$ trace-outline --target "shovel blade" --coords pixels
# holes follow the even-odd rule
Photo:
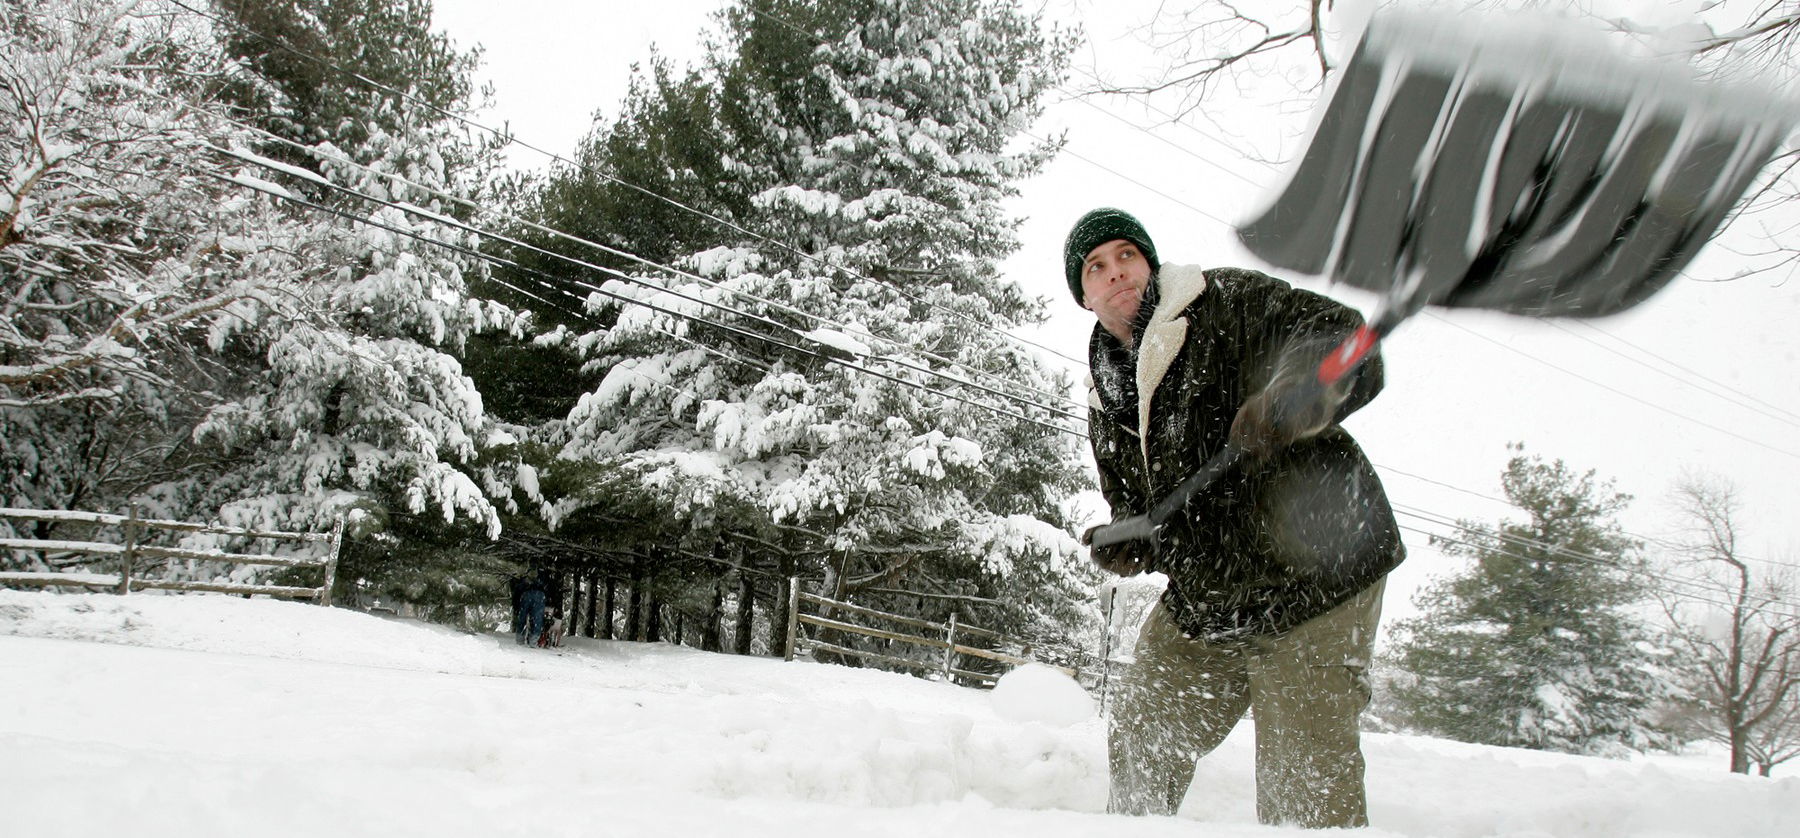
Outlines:
[[[1705,85],[1683,72],[1609,55],[1604,49],[1483,30],[1446,18],[1394,16],[1373,21],[1339,79],[1290,182],[1261,215],[1238,229],[1250,251],[1277,268],[1316,274],[1386,295],[1405,312],[1426,305],[1480,308],[1534,316],[1598,317],[1632,307],[1667,285],[1722,225],[1794,123],[1794,109],[1750,91]]]

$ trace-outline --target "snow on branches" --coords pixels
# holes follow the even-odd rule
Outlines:
[[[280,99],[282,88],[227,53],[231,24],[158,1],[25,0],[0,8],[0,130],[11,134],[0,149],[0,307],[0,463],[32,466],[9,477],[0,492],[10,504],[53,506],[135,497],[171,514],[212,518],[223,508],[259,526],[323,527],[350,506],[377,506],[474,522],[489,535],[498,532],[497,512],[467,472],[488,424],[479,393],[451,354],[475,331],[515,326],[513,313],[468,294],[474,259],[443,245],[470,248],[475,238],[445,208],[480,182],[484,152],[417,105],[380,99],[353,147],[298,141],[262,127],[249,103]]]

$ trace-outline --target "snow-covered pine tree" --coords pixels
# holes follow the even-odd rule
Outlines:
[[[461,561],[450,550],[408,549],[407,542],[496,536],[500,528],[497,510],[485,495],[510,468],[479,473],[476,459],[487,443],[504,441],[485,417],[481,396],[455,357],[471,334],[521,325],[509,309],[471,296],[467,285],[483,264],[468,253],[480,239],[451,219],[469,215],[465,199],[479,197],[494,167],[494,145],[445,112],[470,107],[472,59],[429,30],[430,4],[416,0],[231,0],[219,3],[212,31],[218,48],[241,64],[220,93],[256,130],[249,144],[231,149],[246,175],[266,178],[305,202],[273,201],[286,236],[265,275],[284,286],[287,308],[243,310],[234,330],[214,338],[218,345],[263,359],[258,373],[211,410],[194,431],[195,450],[211,467],[156,487],[169,498],[256,524],[317,527],[348,512],[355,533],[376,536],[348,554],[345,577],[388,586],[387,595],[407,598],[469,586],[445,580]]]
[[[707,77],[720,92],[718,124],[731,177],[748,191],[749,207],[717,231],[716,245],[682,259],[684,272],[607,283],[591,301],[610,326],[581,338],[603,380],[569,415],[564,456],[605,462],[669,493],[671,511],[682,518],[712,507],[748,508],[838,594],[892,583],[980,602],[1009,597],[977,617],[1002,629],[1072,619],[1067,606],[1085,561],[1063,526],[1058,504],[1077,484],[1075,438],[1057,429],[1080,427],[1065,399],[1068,383],[1007,333],[1042,316],[1041,304],[998,276],[997,261],[1017,246],[1001,203],[1055,148],[1018,142],[1065,63],[1070,44],[1011,3],[992,0],[849,0],[821,3],[756,1],[727,7]],[[939,618],[956,600],[930,600]],[[1029,578],[1031,594],[1008,587]]]
[[[205,350],[206,331],[230,320],[233,307],[271,304],[274,298],[256,282],[253,261],[264,246],[244,232],[257,226],[259,205],[204,148],[229,142],[234,132],[211,125],[187,108],[225,68],[200,31],[152,4],[85,0],[29,0],[0,7],[1,127],[9,139],[0,145],[0,281],[5,291],[0,348],[0,503],[39,508],[110,508],[154,480],[208,396],[237,373]]]
[[[396,512],[466,523],[491,536],[498,518],[470,472],[488,428],[476,388],[448,352],[476,330],[512,325],[510,311],[468,297],[464,281],[474,261],[421,239],[469,245],[472,237],[433,213],[453,212],[438,196],[473,192],[488,153],[435,110],[389,94],[374,99],[351,145],[270,133],[231,93],[246,86],[280,99],[281,85],[229,59],[222,46],[236,25],[166,3],[39,0],[7,6],[7,64],[40,98],[7,97],[28,137],[9,185],[11,242],[3,249],[9,299],[24,315],[7,349],[7,402],[5,456],[24,466],[7,499],[20,505],[112,507],[132,499],[154,514],[280,528],[326,528],[336,516],[357,511],[364,529]],[[403,31],[363,32],[362,52],[404,48]],[[310,165],[299,167],[261,153],[279,147]],[[332,71],[345,87],[357,84],[341,67]],[[328,206],[342,215],[327,214],[296,201]]]
[[[1648,628],[1629,609],[1647,598],[1647,580],[1636,543],[1621,532],[1613,517],[1630,499],[1590,472],[1577,473],[1561,462],[1520,455],[1511,458],[1501,480],[1507,499],[1527,515],[1525,522],[1458,522],[1462,536],[1432,539],[1440,550],[1472,560],[1467,567],[1431,583],[1414,598],[1422,614],[1394,625],[1390,665],[1397,670],[1392,685],[1397,721],[1417,730],[1469,742],[1611,756],[1669,747],[1674,739],[1652,721],[1657,703],[1670,695],[1670,679],[1660,671]]]

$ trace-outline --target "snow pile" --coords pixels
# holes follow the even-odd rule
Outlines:
[[[1015,669],[1000,678],[993,691],[991,698],[994,709],[1002,718],[1023,722],[1035,722],[1058,727],[1067,727],[1092,718],[1096,709],[1096,702],[1080,685],[1059,670],[1039,664],[1026,664]]]
[[[813,663],[710,654],[668,645],[571,639],[563,651],[521,648],[504,635],[471,636],[423,624],[307,605],[225,597],[0,592],[0,777],[7,834],[160,838],[432,835],[436,838],[656,834],[781,838],[804,836],[1032,835],[1036,838],[1194,835],[1244,836],[1309,835],[1255,824],[1251,738],[1245,725],[1202,763],[1186,805],[1176,818],[1107,817],[1104,723],[1090,714],[1063,727],[1024,717],[1054,710],[1073,720],[1073,696],[1052,685],[1062,675],[1023,668],[992,694],[893,674]],[[1409,737],[1368,738],[1372,835],[1520,838],[1779,836],[1800,835],[1800,781],[1728,775],[1715,757],[1626,762],[1471,746]]]

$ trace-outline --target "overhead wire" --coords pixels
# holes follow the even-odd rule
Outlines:
[[[1371,463],[1384,474],[1393,474],[1433,485],[1506,507],[1513,510],[1520,509],[1512,501],[1489,494],[1409,472],[1377,462]],[[1634,539],[1675,551],[1686,550],[1688,546],[1669,539],[1649,535],[1622,528],[1621,533]],[[1748,556],[1740,553],[1736,556],[1747,561],[1785,570],[1800,569],[1800,565],[1790,562]]]
[[[1553,561],[1571,561],[1610,569],[1666,584],[1671,593],[1682,593],[1672,586],[1686,587],[1686,593],[1698,592],[1730,596],[1730,591],[1701,580],[1688,579],[1658,572],[1647,567],[1634,567],[1616,560],[1508,531],[1503,526],[1493,527],[1476,526],[1416,507],[1394,503],[1396,513],[1512,546],[1542,551],[1542,558]],[[1462,541],[1473,549],[1484,550],[1526,561],[1533,561],[1537,559],[1504,548]],[[1800,605],[1782,600],[1783,604],[1800,608]],[[1728,603],[1713,601],[1721,606]]]
[[[587,269],[607,274],[622,281],[665,293],[684,300],[768,324],[782,331],[793,332],[792,328],[763,316],[686,294],[627,273],[536,246],[411,204],[385,200],[339,184],[317,173],[306,171],[302,179],[352,196],[457,227],[473,234],[538,253]],[[1086,417],[1013,393],[1009,393],[886,355],[882,360],[958,384],[978,389],[1025,406],[1042,409],[1066,419],[1081,421]],[[440,198],[448,199],[481,212],[493,212],[489,208],[447,192],[417,184],[403,177],[382,172],[340,157],[321,155],[325,158],[409,185]],[[620,255],[629,257],[643,264],[693,278],[716,288],[722,284],[623,251],[586,241],[541,225],[531,225],[537,229],[560,235]],[[213,147],[218,151],[240,162],[255,165],[277,174],[296,175],[293,167],[249,153]],[[224,116],[190,105],[194,110],[293,146],[304,151],[317,152],[311,148]],[[749,298],[790,310],[823,324],[838,325],[827,318],[803,312],[796,308],[747,293]],[[1054,394],[1025,386],[1025,391],[1048,397]],[[889,345],[909,350],[905,344],[885,338]],[[930,353],[921,353],[949,364],[953,362]],[[972,373],[980,371],[965,365]],[[1080,438],[1086,434],[1073,433]]]
[[[256,33],[236,24],[205,13],[177,0],[170,0],[173,4],[181,7],[189,11],[217,22],[231,27],[240,31],[268,42],[285,50],[319,63],[323,65],[347,74],[356,79],[377,89],[380,89],[392,94],[403,97],[432,109],[449,117],[456,119],[461,122],[480,129],[501,138],[510,143],[515,143],[521,146],[541,153],[553,159],[579,166],[585,170],[593,171],[588,167],[573,163],[558,155],[530,145],[521,141],[514,137],[503,132],[497,131],[453,112],[434,106],[429,103],[418,102],[416,98],[390,87],[366,78],[360,74],[342,67],[334,63],[300,51],[273,38]],[[739,232],[756,237],[769,243],[778,245],[804,256],[810,255],[802,253],[798,250],[766,238],[737,226],[728,221],[709,215],[703,211],[686,206],[664,196],[662,196],[613,177],[604,172],[593,172],[602,176],[619,183],[624,186],[642,191],[651,196],[663,200],[668,201],[683,209],[705,217],[709,217],[713,220],[731,227]],[[1221,223],[1228,223],[1210,214],[1193,206],[1188,206],[1188,208]],[[857,277],[866,281],[875,282],[903,294],[905,293],[899,289],[895,289],[887,283],[868,277]],[[1123,120],[1138,130],[1146,131],[1149,134],[1148,130],[1129,122],[1128,120]],[[1445,485],[1437,481],[1430,481],[1429,478],[1422,478],[1415,475],[1405,475],[1407,476]],[[1023,343],[1041,348],[1045,348],[1038,344],[1028,341],[1020,341]],[[1792,456],[1800,456],[1780,449],[1775,449],[1771,447],[1771,450],[1775,450],[1781,453],[1786,453]],[[1737,437],[1754,444],[1762,444],[1742,437]],[[1053,429],[1061,432],[1068,433],[1068,429],[1056,428]],[[672,312],[664,312],[669,313],[673,316],[682,316],[681,314]],[[1722,430],[1708,424],[1707,427],[1717,430]],[[799,351],[806,351],[798,347],[790,347]],[[1181,202],[1177,198],[1177,202],[1186,206],[1185,202]],[[830,265],[821,261],[821,263],[831,267],[838,267]],[[1533,357],[1523,352],[1519,354],[1526,354],[1526,357]],[[1085,435],[1077,433],[1076,436],[1085,436]],[[406,207],[396,207],[404,210]],[[1016,337],[1011,335],[1006,335],[1009,337]],[[1404,475],[1404,472],[1396,472]],[[1470,491],[1460,489],[1458,491]],[[1479,495],[1479,493],[1469,493]],[[1086,161],[1092,163],[1095,161]],[[1059,355],[1062,353],[1054,353]],[[1069,356],[1061,356],[1066,358]]]
[[[331,184],[333,188],[356,197],[437,222],[452,225],[476,235],[565,259],[582,267],[607,273],[622,281],[762,323],[799,338],[804,337],[790,327],[768,318],[684,294],[635,278],[623,272],[542,250],[510,238],[412,205],[384,200],[337,184]],[[716,328],[725,328],[783,349],[800,350],[822,358],[830,358],[846,367],[898,382],[902,379],[886,375],[864,365],[848,364],[827,352],[817,352],[749,330],[726,326],[722,323],[660,307],[635,298],[606,291],[602,288],[576,279],[565,279],[577,286],[620,302],[638,305],[672,316],[681,317]],[[881,358],[903,368],[938,377],[978,389],[1025,406],[1036,407],[1057,415],[1075,419],[1074,415],[1005,393],[951,377],[939,372],[890,357]],[[529,271],[546,280],[562,279],[545,272],[529,268],[513,260],[496,257],[492,263],[516,270]],[[933,388],[907,383],[926,392],[970,404],[978,403]],[[1003,415],[1043,425],[1068,434],[1070,429],[1044,423],[1009,411],[997,411]],[[233,155],[237,159],[259,165],[257,161]],[[428,243],[448,245],[431,239],[419,239]]]
[[[454,112],[420,100],[410,94],[373,80],[331,61],[298,49],[277,39],[252,30],[236,22],[227,20],[195,8],[179,0],[167,0],[173,4],[197,15],[269,43],[288,52],[347,75],[378,90],[398,96],[514,144],[537,152],[557,161],[574,166],[643,193],[656,199],[666,201],[679,208],[710,219],[738,231],[833,268],[844,271],[858,279],[879,284],[903,295],[905,291],[889,283],[832,265],[798,249],[743,228],[731,222],[623,180],[530,144]],[[1800,454],[1772,446],[1701,421],[1600,383],[1512,347],[1505,347],[1516,353],[1588,382],[1592,383],[1675,416],[1740,440],[1800,459]],[[758,14],[775,21],[822,44],[824,39],[764,10],[756,9]],[[1181,205],[1216,222],[1229,224],[1216,216],[1137,181],[1133,182],[1167,197]],[[1024,344],[1048,351],[1071,362],[1080,362],[1058,351],[1002,331],[1003,335]],[[1113,170],[1087,158],[1076,155],[1079,159],[1118,175]],[[1492,340],[1453,322],[1457,327],[1483,338]],[[935,304],[913,298],[917,302],[935,307]],[[1150,133],[1147,129],[1133,125],[1136,129]],[[967,317],[959,312],[952,311],[956,316]],[[1272,168],[1266,161],[1255,161]]]
[[[859,334],[856,330],[816,313],[729,286],[723,283],[619,249],[584,238],[489,207],[443,189],[421,184],[396,173],[388,172],[294,141],[243,121],[154,91],[145,91],[154,96],[298,150],[319,159],[353,167],[395,183],[399,183],[481,213],[490,214],[573,243],[594,248],[669,273],[836,328],[847,334]],[[909,352],[1011,386],[1044,399],[1076,402],[1066,394],[1043,390],[864,329],[860,333],[902,351]],[[608,273],[624,281],[657,288],[695,302],[727,309],[743,317],[760,318],[754,314],[689,297],[665,286],[656,286],[645,279],[507,237],[504,242],[582,267]],[[241,160],[290,175],[297,174],[276,161],[229,149],[219,149]],[[1066,418],[1081,421],[1086,417],[1013,394],[1004,395],[1021,403],[1044,407]],[[301,172],[302,179],[339,189],[345,188],[316,172]],[[997,390],[920,367],[914,367],[934,375],[1001,394]],[[462,224],[454,218],[447,218],[448,223]],[[907,365],[890,356],[889,360]]]
[[[1729,610],[1737,609],[1741,605],[1729,599],[1718,599],[1712,595],[1719,594],[1729,597],[1731,592],[1696,581],[1670,577],[1657,577],[1664,584],[1653,589],[1663,593],[1687,601],[1710,605]],[[1532,558],[1416,526],[1400,524],[1400,529],[1427,536],[1435,544],[1449,544],[1475,551],[1484,551],[1525,561],[1532,561]],[[1762,599],[1756,607],[1759,612],[1785,618],[1800,619],[1800,605],[1786,599]],[[1647,572],[1623,568],[1611,568],[1619,572],[1642,576]]]
[[[1637,396],[1610,385],[1522,351],[1515,347],[1480,333],[1462,324],[1426,310],[1425,315],[1540,364],[1557,370],[1587,383],[1667,414],[1741,441],[1773,452],[1800,459],[1800,453],[1757,440],[1687,415],[1673,409]]]
[[[1166,125],[1172,125],[1211,143],[1230,153],[1258,163],[1273,171],[1278,167],[1268,161],[1250,157],[1240,148],[1206,131],[1202,130],[1180,116],[1157,105],[1148,93],[1109,89],[1103,79],[1091,69],[1083,66],[1074,66],[1075,70],[1086,76],[1095,86],[1093,93],[1124,97],[1135,100],[1139,105],[1163,118]],[[1062,88],[1066,94],[1086,99],[1087,94]],[[1152,129],[1124,120],[1141,131],[1153,133]],[[1228,171],[1232,171],[1229,166],[1209,161],[1209,165]],[[1239,173],[1236,177],[1259,186]],[[1192,152],[1193,156],[1205,158],[1197,152]],[[1173,143],[1176,147],[1187,148]]]
[[[1504,347],[1515,353],[1585,382],[1602,388],[1669,414],[1677,418],[1726,435],[1738,440],[1776,452],[1800,458],[1800,453],[1781,448],[1743,435],[1693,417],[1678,411],[1584,376],[1558,364],[1552,363],[1515,347],[1500,343],[1459,323],[1455,323],[1433,312],[1426,311],[1427,316],[1457,327],[1475,336]],[[1711,396],[1772,418],[1800,425],[1800,416],[1769,404],[1761,399],[1718,383],[1710,378],[1642,348],[1632,346],[1664,363],[1677,368],[1694,377],[1737,393],[1745,398],[1759,402],[1772,409],[1788,415],[1787,420],[1734,399],[1700,388]],[[1180,119],[1157,108],[1148,95],[1127,92],[1107,91],[1119,95],[1125,95],[1139,102],[1148,109],[1154,110],[1168,117],[1171,123],[1198,134],[1228,149],[1233,148],[1228,144]],[[1155,131],[1126,119],[1113,115],[1121,122],[1154,138],[1162,139],[1168,144],[1217,168],[1229,171],[1229,167],[1215,162],[1179,144],[1162,138]],[[1246,157],[1247,159],[1273,171],[1277,167],[1270,162]],[[1567,332],[1567,328],[1552,319],[1544,318],[1544,322]],[[1085,105],[1112,115],[1109,111],[1080,97]],[[1218,217],[1210,213],[1200,212],[1205,218],[1223,223]],[[1078,158],[1111,172],[1111,169],[1074,154]],[[1590,329],[1606,334],[1603,330],[1583,321],[1583,325]],[[1146,187],[1156,194],[1167,198],[1166,193],[1151,187]],[[1088,76],[1098,82],[1098,77],[1089,72]],[[1136,184],[1144,185],[1134,179],[1125,178]],[[1665,370],[1657,370],[1665,375],[1673,376]],[[1181,202],[1176,202],[1190,209],[1196,209]],[[1614,337],[1622,342],[1630,343]]]
[[[900,385],[1044,428],[1056,433],[1075,434],[1070,429],[941,390],[937,390],[860,364],[855,364],[824,351],[786,342],[743,328],[667,308],[578,281],[572,281],[579,287],[620,303],[640,306],[662,314],[700,324],[866,374]],[[255,190],[284,201],[367,225],[527,274],[546,287],[555,288],[551,281],[559,278],[502,257],[436,239],[365,216],[305,200],[284,189],[277,191],[215,173],[196,170],[196,173]],[[366,199],[438,222],[448,220],[443,216],[400,204],[361,196]],[[497,278],[489,278],[517,292],[518,287]]]
[[[804,260],[840,273],[853,280],[880,286],[906,299],[983,328],[993,328],[992,324],[979,321],[965,314],[912,293],[894,283],[853,270],[709,212],[625,180],[614,174],[520,140],[509,133],[488,126],[467,116],[420,99],[413,95],[369,78],[355,71],[232,21],[208,13],[179,0],[165,1],[204,18],[270,44],[286,52],[344,74],[368,86],[425,108],[513,145],[533,151],[557,162],[594,175],[720,225],[726,228],[797,256]],[[998,330],[999,334],[1019,344],[1033,347],[1075,363],[1081,362],[1055,349],[1019,336],[1006,330]]]
[[[813,258],[796,248],[755,233],[717,216],[687,205],[668,197],[628,182],[607,173],[522,141],[511,135],[494,129],[460,114],[420,100],[410,94],[373,80],[331,61],[298,49],[279,40],[252,30],[235,22],[205,13],[179,0],[168,0],[173,4],[215,22],[269,43],[279,48],[325,67],[341,72],[371,87],[418,104],[459,122],[498,137],[509,143],[513,143],[537,152],[557,161],[573,166],[670,204],[678,208],[712,220],[744,234],[749,235],[800,255]],[[1152,190],[1184,207],[1216,222],[1230,226],[1230,224],[1217,216],[1138,181],[1130,179],[1141,187]],[[776,15],[770,14],[766,10],[756,9],[758,14],[823,45],[823,40],[816,35]],[[1009,333],[1002,331],[1003,336],[1017,340],[1023,344],[1043,349],[1072,362],[1080,363],[1075,359],[1037,343],[1020,339]],[[1747,441],[1796,457],[1800,455],[1760,443],[1702,422],[1707,427]],[[1121,177],[1127,177],[1098,162],[1072,152],[1066,152],[1090,164]],[[847,272],[857,278],[879,284],[904,295],[904,291],[884,282],[852,272]],[[1545,364],[1549,363],[1510,347],[1514,351]],[[841,270],[847,269],[814,259],[820,263]],[[1043,137],[1026,132],[1030,136],[1043,142]],[[1681,418],[1689,418],[1669,409],[1669,412]],[[937,308],[934,304],[912,298],[916,301]],[[1150,133],[1134,123],[1133,128]],[[959,312],[951,312],[957,316],[967,318]],[[1471,330],[1471,334],[1486,338]]]
[[[1613,564],[1591,554],[1583,554],[1561,547],[1530,539],[1523,539],[1515,535],[1510,535],[1496,531],[1491,532],[1482,530],[1472,529],[1448,518],[1418,507],[1408,507],[1403,504],[1393,504],[1398,509],[1415,510],[1417,511],[1403,511],[1402,514],[1408,514],[1428,520],[1441,525],[1453,526],[1466,531],[1477,533],[1489,534],[1507,541],[1549,551],[1553,554],[1600,564],[1605,564],[1616,569],[1629,572],[1641,572]],[[671,337],[702,349],[730,361],[768,371],[773,371],[772,367],[753,363],[747,360],[700,344],[696,341],[673,333],[667,333]],[[404,211],[410,211],[409,207],[369,196],[344,188],[346,192],[364,200],[400,209]],[[448,219],[429,213],[422,213],[421,217],[433,220],[448,221],[474,233],[484,234],[484,231],[461,224],[453,219]],[[793,345],[775,341],[767,341],[783,348],[798,349]],[[678,313],[653,306],[648,306],[656,310],[677,316],[685,316]],[[702,318],[689,318],[695,321],[708,325],[719,325]],[[1661,577],[1654,574],[1647,574],[1666,581],[1680,582],[1669,577]],[[421,241],[432,244],[444,244],[434,240],[421,237]],[[508,261],[502,261],[495,264],[510,264],[515,267],[523,267]],[[1057,427],[1052,429],[1068,433],[1067,429]],[[945,395],[939,391],[923,388],[930,392]],[[1013,414],[1008,414],[1015,418],[1026,418]],[[1483,495],[1489,499],[1498,501],[1498,499]],[[234,159],[245,159],[234,155]],[[251,159],[244,162],[256,162]],[[599,291],[598,287],[592,290]]]
[[[480,213],[488,214],[564,240],[632,260],[648,267],[690,279],[712,288],[785,311],[825,326],[834,327],[848,335],[864,335],[903,352],[914,352],[928,359],[962,369],[977,377],[996,381],[1037,397],[1074,403],[1067,395],[1040,389],[876,333],[865,328],[860,331],[826,317],[671,266],[619,249],[585,239],[484,205],[447,191],[417,183],[395,173],[385,172],[338,155],[332,155],[222,115],[198,109],[202,113],[225,121],[326,160],[350,166],[396,183],[403,184]],[[756,314],[687,296],[671,288],[650,283],[647,277],[639,277],[518,240],[509,236],[502,239],[508,245],[522,248],[580,267],[610,274],[623,281],[661,289],[668,293],[755,319],[766,319]],[[1068,419],[1083,420],[1084,416],[1023,399],[1018,393],[1008,393],[920,367],[914,367],[934,375],[1048,409]],[[221,150],[245,162],[268,167],[270,162],[257,156],[228,149]],[[327,186],[342,188],[320,175],[308,172],[308,181],[324,180]],[[460,221],[450,218],[448,222],[461,225]]]
[[[1237,179],[1252,187],[1260,189],[1264,186],[1239,172],[1159,134],[1142,125],[1104,108],[1085,97],[1063,90],[1070,94],[1070,99],[1134,129],[1182,154],[1186,155]]]
[[[1800,426],[1800,414],[1770,403],[1754,395],[1713,378],[1603,329],[1588,320],[1574,320],[1588,331],[1597,333],[1647,356],[1694,379],[1739,397],[1735,399],[1725,395],[1713,393],[1708,394],[1733,402],[1770,418]],[[1659,367],[1606,346],[1591,338],[1578,335],[1558,321],[1545,321],[1570,334],[1689,386],[1697,386]]]

